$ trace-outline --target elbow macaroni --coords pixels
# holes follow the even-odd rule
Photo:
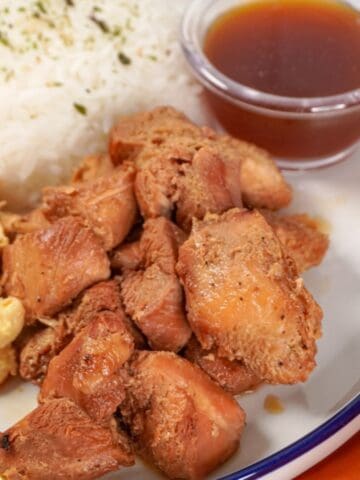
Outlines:
[[[10,297],[6,298],[0,298],[0,350],[10,345],[17,337],[20,333],[24,325],[25,315],[25,310],[20,300],[14,297]]]

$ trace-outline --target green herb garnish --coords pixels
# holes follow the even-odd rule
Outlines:
[[[11,45],[7,37],[3,35],[0,31],[0,43],[4,46],[10,48],[11,46]]]
[[[89,18],[95,24],[105,33],[109,33],[110,30],[106,22],[98,18],[93,14],[91,14]]]
[[[87,115],[87,110],[85,106],[81,104],[75,103],[73,105],[76,111],[82,115]]]
[[[125,53],[121,52],[118,53],[118,58],[120,62],[124,65],[129,65],[131,64],[131,60]]]
[[[47,12],[47,11],[42,2],[41,1],[37,1],[36,4],[35,4],[40,11],[41,13],[46,14]]]

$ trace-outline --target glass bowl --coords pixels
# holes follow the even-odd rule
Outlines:
[[[234,136],[256,144],[270,151],[275,157],[280,167],[290,169],[306,169],[322,167],[342,160],[357,148],[360,138],[360,88],[338,95],[319,97],[290,97],[270,94],[249,87],[235,81],[224,75],[210,63],[203,51],[203,42],[208,29],[217,18],[231,8],[241,4],[250,3],[251,0],[192,0],[183,18],[181,32],[181,45],[186,58],[195,75],[205,88],[204,97],[210,111],[221,128]],[[345,2],[357,11],[359,10],[359,0]]]

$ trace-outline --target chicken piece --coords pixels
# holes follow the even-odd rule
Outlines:
[[[83,328],[89,324],[92,319],[102,312],[111,312],[123,314],[120,296],[119,286],[115,280],[109,280],[97,284],[84,291],[79,298],[75,300],[74,304],[66,310],[60,313],[54,324],[32,335],[21,348],[20,359],[20,375],[26,380],[30,380],[36,383],[41,383],[46,375],[49,362],[54,356],[58,355]],[[141,349],[146,346],[145,341],[141,334],[128,318],[124,316],[124,320],[128,329],[130,334],[133,336],[136,347]]]
[[[110,259],[111,267],[116,270],[120,270],[129,269],[133,270],[138,268],[141,263],[142,259],[142,252],[140,248],[140,244],[139,240],[134,242],[128,243],[122,245],[115,250],[113,252]]]
[[[174,132],[180,137],[196,139],[198,132],[198,128],[189,121],[184,114],[171,107],[157,107],[153,110],[136,114],[121,118],[119,122],[115,125],[110,133],[109,140],[109,153],[112,160],[116,166],[126,160],[138,160],[138,156],[144,152],[142,152],[145,146],[151,144],[156,146],[160,146],[167,142]]]
[[[50,226],[50,222],[46,218],[41,210],[38,208],[33,210],[27,214],[23,215],[14,214],[9,212],[0,212],[0,219],[4,226],[5,233],[13,240],[17,234],[21,234],[30,233],[38,230],[47,228]]]
[[[0,349],[0,386],[4,383],[10,375],[14,377],[17,373],[17,368],[16,353],[14,348],[10,345]]]
[[[151,111],[123,118],[113,129],[110,135],[109,148],[110,155],[115,165],[127,160],[134,160],[140,170],[136,182],[137,197],[143,211],[148,217],[150,212],[167,216],[174,205],[183,207],[181,201],[177,200],[177,191],[182,189],[176,185],[182,174],[186,185],[187,175],[182,172],[175,174],[171,164],[178,162],[191,164],[198,152],[201,158],[200,166],[196,175],[202,174],[200,178],[204,186],[208,183],[208,188],[200,186],[200,194],[190,180],[185,191],[203,202],[200,206],[188,199],[188,217],[195,216],[202,219],[202,209],[211,212],[219,213],[233,206],[241,207],[242,198],[246,205],[260,208],[277,209],[287,205],[291,200],[291,190],[270,156],[264,151],[245,142],[226,136],[220,136],[207,127],[200,128],[193,124],[181,113],[169,107],[160,107]],[[208,192],[215,188],[222,202],[228,202],[230,197],[231,205],[224,207],[223,203],[216,204],[217,199]],[[164,174],[164,163],[170,164],[168,174]],[[209,199],[216,205],[209,205],[205,202]],[[202,198],[203,192],[207,192],[207,198]],[[197,210],[202,207],[200,216]],[[195,185],[199,184],[198,178]]]
[[[268,153],[254,145],[245,142],[228,136],[221,136],[218,140],[220,149],[222,150],[228,164],[237,164],[240,157],[241,165],[240,180],[243,202],[247,207],[264,208],[271,210],[276,210],[286,206],[291,202],[292,196],[292,191],[274,162]]]
[[[235,205],[242,206],[239,182],[233,182],[233,178],[240,178],[240,169],[232,164],[232,172],[228,171],[226,164],[216,146],[207,141],[205,131],[192,124],[181,114],[170,108],[160,108],[153,111],[128,118],[115,127],[110,142],[110,152],[115,163],[121,163],[125,158],[135,160],[139,171],[136,177],[135,190],[140,209],[145,218],[164,216],[169,217],[176,207],[178,223],[186,230],[190,230],[192,217],[202,218],[207,211],[222,212]]]
[[[305,214],[300,214],[280,216],[268,211],[261,212],[274,230],[280,241],[284,245],[287,252],[293,259],[300,273],[305,271],[312,267],[320,264],[329,246],[329,237],[320,231],[315,221]]]
[[[68,217],[58,221],[46,229],[40,230],[17,237],[14,243],[4,248],[3,253],[3,286],[7,295],[17,297],[22,301],[26,311],[26,316],[29,323],[43,316],[51,316],[59,311],[88,286],[105,279],[110,275],[109,260],[97,237],[90,229],[83,227],[79,221],[73,217]]]
[[[99,154],[97,155],[89,156],[84,158],[80,165],[76,168],[72,176],[71,181],[72,184],[77,184],[94,180],[100,177],[108,175],[114,172],[114,166],[108,154]]]
[[[126,399],[120,407],[124,423],[128,427],[136,448],[140,455],[152,462],[171,479],[200,479],[224,462],[237,450],[246,415],[233,398],[214,383],[196,366],[172,353],[162,352],[141,352],[131,365],[130,370],[131,378],[129,382]]]
[[[66,326],[63,322],[59,322],[55,327],[48,327],[34,333],[27,341],[20,352],[20,359],[19,372],[21,377],[25,380],[29,380],[39,384],[42,382],[47,371],[50,360],[62,350],[71,340],[72,336],[68,332]]]
[[[153,158],[142,166],[135,179],[135,191],[141,212],[145,218],[153,218],[159,216],[170,217],[176,207],[176,220],[184,230],[189,231],[191,227],[192,217],[203,218],[206,212],[222,212],[234,206],[233,198],[226,182],[226,166],[220,155],[214,149],[203,147],[196,152],[195,148],[192,156],[185,155],[181,156],[181,152],[177,152],[173,149],[159,149],[153,153]],[[239,196],[237,205],[241,207],[241,196]]]
[[[41,402],[56,398],[68,397],[78,405],[96,422],[108,422],[125,396],[124,385],[121,369],[131,356],[134,350],[134,342],[125,325],[123,315],[111,312],[103,312],[95,316],[91,321],[71,342],[60,354],[52,359],[42,386],[39,398]]]
[[[114,471],[123,466],[130,466],[134,464],[134,459],[130,446],[125,442],[121,445],[114,441],[110,431],[96,424],[78,407],[68,399],[52,400],[38,407],[23,419],[0,436],[0,475],[7,480],[27,479],[32,480],[92,480],[108,472]]]
[[[183,241],[184,237],[182,232],[168,220],[162,217],[155,219],[149,219],[144,224],[144,232],[140,240],[139,247],[142,254],[142,260],[137,270],[125,270],[121,279],[121,291],[125,310],[146,337],[151,347],[156,350],[162,350],[179,351],[187,342],[192,334],[186,319],[183,304],[183,296],[182,289],[175,272],[179,242]]]
[[[71,215],[78,217],[99,236],[105,249],[110,250],[122,242],[135,222],[137,210],[133,187],[135,171],[132,165],[124,164],[109,175],[77,185],[45,188],[43,192],[43,211],[47,219],[52,222],[59,218]]]
[[[205,350],[216,348],[220,356],[242,361],[258,377],[270,383],[294,383],[306,380],[315,365],[316,339],[320,338],[322,311],[303,285],[302,279],[298,278],[296,268],[291,258],[285,255],[277,236],[259,212],[233,209],[220,216],[210,215],[202,222],[196,223],[189,239],[180,247],[177,271],[184,286],[190,325]]]
[[[226,358],[220,357],[215,350],[204,350],[194,336],[192,337],[185,350],[184,354],[187,359],[200,367],[214,381],[227,391],[234,395],[250,390],[259,384],[262,381],[246,367],[242,361],[236,360],[231,361]]]

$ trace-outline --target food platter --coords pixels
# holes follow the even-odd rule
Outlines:
[[[4,7],[0,38],[0,97],[3,103],[0,141],[0,480],[61,480],[65,479],[155,480],[163,478],[197,480],[291,480],[330,454],[360,430],[360,215],[359,66],[355,47],[346,57],[349,28],[359,40],[358,1],[351,8],[338,1],[271,2],[182,0],[169,10],[162,0],[113,2],[47,1],[26,5],[17,0]],[[333,64],[344,62],[343,73],[332,83]],[[242,58],[232,46],[255,48]],[[288,60],[278,72],[277,56]],[[323,19],[332,17],[331,21],[323,32]]]
[[[238,400],[247,412],[247,424],[238,453],[222,467],[213,473],[209,478],[245,479],[258,478],[262,475],[273,480],[291,478],[305,470],[336,449],[360,428],[360,392],[359,376],[360,354],[359,344],[360,338],[360,299],[358,292],[360,273],[360,254],[358,249],[360,234],[360,218],[358,212],[360,193],[358,188],[360,177],[360,151],[344,162],[330,168],[310,172],[291,172],[286,175],[294,190],[294,201],[291,208],[297,211],[306,211],[315,216],[331,236],[330,247],[321,268],[305,273],[304,281],[324,309],[323,336],[318,344],[317,367],[306,383],[293,386],[262,386],[252,393],[239,396]],[[0,430],[5,429],[22,417],[36,405],[37,387],[12,380],[0,390]],[[133,480],[143,478],[154,480],[163,476],[138,461],[134,468],[122,470],[105,478]],[[272,414],[264,409],[264,400],[268,394],[276,395],[285,409],[282,413]]]

